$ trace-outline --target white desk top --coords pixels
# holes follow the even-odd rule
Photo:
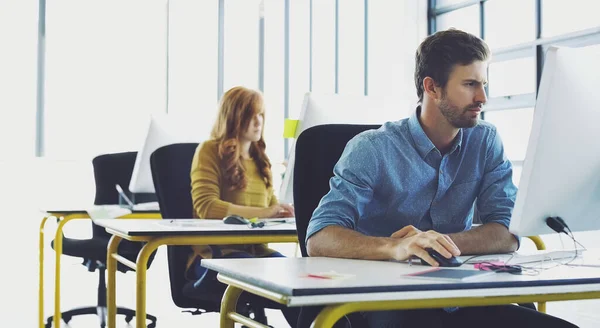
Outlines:
[[[132,213],[159,213],[159,207],[157,201],[152,203],[148,203],[136,204],[133,209],[124,206],[118,205],[104,205],[82,204],[62,205],[49,207],[45,207],[40,209],[41,212],[50,213],[74,214],[87,213],[91,209],[103,209],[110,210],[119,209],[128,210]]]
[[[474,281],[464,282],[451,282],[428,279],[403,278],[404,274],[426,270],[431,267],[414,264],[410,266],[405,263],[382,261],[370,261],[312,257],[308,258],[221,259],[207,259],[202,261],[202,265],[223,275],[287,296],[288,306],[315,305],[359,301],[423,299],[432,299],[462,297],[501,296],[593,291],[600,291],[600,268],[592,267],[574,267],[560,266],[542,271],[537,275],[513,275],[506,273],[497,273]],[[348,277],[329,279],[313,278],[306,275],[324,273],[332,271]],[[462,265],[459,269],[472,269],[473,265]],[[584,260],[577,260],[572,263],[580,263]]]
[[[296,228],[295,223],[267,223],[263,228],[251,228],[246,225],[230,224],[226,224],[219,220],[185,219],[162,219],[158,220],[138,219],[117,220],[107,219],[93,221],[96,224],[123,235],[136,236],[188,235],[268,235],[285,235],[296,234]]]

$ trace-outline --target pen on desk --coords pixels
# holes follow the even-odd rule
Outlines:
[[[313,278],[324,279],[331,279],[331,278],[326,276],[314,274],[307,274],[307,277]]]

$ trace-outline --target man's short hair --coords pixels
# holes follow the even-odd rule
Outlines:
[[[417,93],[420,104],[422,102],[424,93],[423,80],[429,76],[434,80],[437,86],[445,87],[448,81],[451,72],[456,64],[463,65],[468,65],[476,61],[486,61],[491,56],[490,51],[486,43],[478,37],[463,31],[452,28],[447,30],[437,32],[427,37],[418,47],[415,56],[415,72],[414,76]]]

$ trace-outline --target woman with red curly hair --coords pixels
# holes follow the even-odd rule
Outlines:
[[[226,92],[221,99],[218,116],[211,133],[211,139],[199,145],[194,156],[191,169],[191,192],[195,217],[203,219],[222,219],[226,216],[234,214],[247,218],[273,218],[294,216],[293,206],[279,203],[274,195],[270,161],[265,151],[266,147],[263,136],[264,118],[264,105],[262,93],[242,87],[234,87]],[[280,253],[269,248],[265,244],[247,245],[191,246],[194,251],[188,260],[188,269],[186,273],[188,279],[200,282],[208,279],[216,281],[216,275],[213,271],[203,268],[200,264],[201,259],[225,257],[230,258],[271,257],[284,257]],[[220,284],[207,283],[214,286]]]

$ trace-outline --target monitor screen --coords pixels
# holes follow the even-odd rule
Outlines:
[[[299,136],[301,132],[313,126],[325,124],[382,124],[387,121],[394,121],[402,119],[402,113],[408,113],[415,109],[409,106],[408,101],[404,102],[394,97],[386,101],[384,97],[364,96],[350,96],[335,94],[322,94],[306,93],[304,99],[300,113],[299,120],[295,133],[295,139]],[[278,197],[280,203],[293,203],[293,175],[295,156],[295,143],[290,149],[287,160],[287,165]]]
[[[129,187],[129,190],[133,193],[155,193],[150,166],[150,155],[157,149],[163,146],[176,143],[196,142],[201,143],[209,138],[211,125],[213,121],[200,115],[188,115],[163,114],[161,115],[152,115],[150,118],[143,143],[138,151]]]
[[[600,128],[600,93],[597,89],[600,85],[600,51],[596,48],[568,48],[550,47],[546,53],[545,62],[535,108],[533,124],[515,205],[509,228],[512,233],[523,236],[555,233],[546,223],[546,218],[558,216],[563,219],[572,231],[600,230]]]

